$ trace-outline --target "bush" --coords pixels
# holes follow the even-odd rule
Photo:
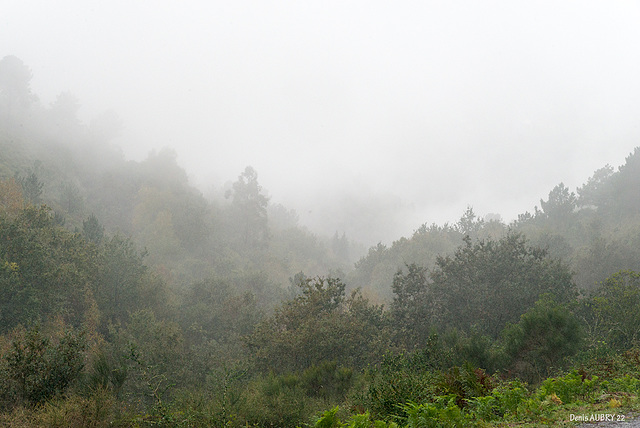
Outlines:
[[[83,397],[75,395],[49,401],[42,408],[37,408],[34,417],[34,426],[41,426],[67,428],[98,427],[107,427],[113,424],[114,420],[114,405],[115,401],[108,391],[94,391],[94,393],[88,397]]]
[[[52,340],[41,333],[37,326],[27,331],[18,333],[12,341],[10,349],[4,357],[6,364],[6,374],[9,386],[16,390],[15,396],[19,401],[31,404],[40,404],[66,391],[73,382],[77,379],[84,366],[84,353],[86,346],[84,334],[69,330],[56,340]]]
[[[470,413],[478,419],[489,421],[496,419],[502,416],[498,399],[492,395],[479,397],[468,400],[468,405]]]
[[[517,416],[519,407],[525,400],[530,393],[520,381],[516,380],[503,385],[497,386],[492,392],[492,394],[496,399],[498,403],[497,412],[503,417],[507,417],[510,415]]]
[[[616,378],[609,381],[602,382],[602,388],[609,392],[621,392],[633,394],[640,394],[640,380],[628,375],[626,375],[620,378]]]
[[[423,365],[422,357],[418,354],[411,356],[402,355],[396,356],[385,356],[379,367],[373,369],[369,372],[370,382],[368,389],[361,400],[364,407],[370,409],[376,419],[390,420],[407,417],[405,411],[399,404],[410,402],[424,402],[435,394],[438,377],[432,373],[428,366]]]
[[[595,394],[599,388],[599,381],[596,375],[591,380],[580,374],[575,370],[562,377],[549,378],[544,381],[540,387],[538,394],[541,400],[554,394],[561,400],[563,404],[567,404],[572,403],[579,399],[589,402],[593,400]]]
[[[267,376],[259,377],[252,381],[248,386],[245,399],[238,409],[238,418],[251,426],[281,426],[294,427],[309,419],[312,414],[319,409],[313,407],[313,400],[306,396],[304,389],[300,386],[300,377],[293,375],[278,375],[270,374]]]
[[[592,300],[593,310],[600,327],[597,332],[602,337],[611,345],[619,349],[627,349],[640,343],[640,312],[638,308],[640,304],[640,272],[626,271],[621,271],[606,279],[596,291]]]
[[[445,395],[455,397],[456,404],[461,408],[466,407],[468,401],[478,397],[483,397],[489,395],[494,387],[495,381],[492,377],[488,376],[484,370],[473,367],[469,362],[460,367],[453,367],[444,375],[438,385],[439,392]]]
[[[538,382],[551,374],[553,370],[559,368],[566,359],[576,353],[581,348],[582,336],[581,326],[576,317],[563,306],[558,304],[550,296],[545,296],[530,310],[522,315],[518,324],[508,326],[502,333],[507,355],[511,358],[511,371],[515,374],[530,382]]]
[[[338,405],[332,409],[325,411],[315,422],[313,426],[315,428],[340,428],[344,426],[337,415],[339,409]]]
[[[397,424],[393,422],[387,423],[381,420],[371,421],[369,412],[361,414],[353,415],[346,423],[342,423],[338,415],[339,407],[337,406],[332,409],[324,412],[317,418],[313,424],[313,428],[398,428]]]
[[[344,399],[353,382],[353,370],[345,367],[338,367],[336,362],[332,361],[326,361],[313,366],[304,371],[301,376],[301,385],[309,396],[327,399],[340,400]]]
[[[112,391],[116,398],[120,398],[122,387],[128,376],[128,370],[126,364],[122,361],[118,362],[112,361],[104,350],[100,350],[94,357],[87,375],[85,382],[89,390],[92,391],[104,389]]]
[[[469,426],[470,420],[455,403],[456,396],[443,396],[437,398],[435,403],[427,403],[423,404],[409,403],[403,407],[407,415],[406,428],[457,428],[461,428]]]

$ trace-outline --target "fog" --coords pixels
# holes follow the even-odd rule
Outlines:
[[[478,214],[499,213],[506,222],[533,208],[560,181],[573,190],[605,163],[618,167],[640,141],[640,25],[640,3],[631,1],[609,2],[339,1],[215,2],[33,1],[5,1],[0,8],[0,56],[16,55],[33,70],[32,90],[48,106],[60,92],[69,90],[80,100],[84,122],[108,109],[116,111],[125,125],[117,141],[128,159],[143,160],[151,150],[172,147],[193,181],[205,194],[218,193],[248,165],[254,166],[273,201],[298,210],[301,223],[321,233],[342,232],[365,243],[387,242],[410,233],[422,223],[454,222],[469,205]]]

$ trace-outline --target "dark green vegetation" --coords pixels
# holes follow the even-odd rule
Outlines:
[[[0,66],[0,426],[302,426],[335,427],[452,426],[563,423],[573,414],[622,413],[639,408],[640,380],[640,199],[640,153],[637,149],[617,171],[605,166],[574,194],[560,183],[532,214],[524,214],[512,224],[479,220],[469,208],[455,225],[425,225],[388,247],[379,244],[353,265],[354,248],[345,236],[318,237],[298,225],[294,211],[271,205],[254,169],[247,167],[220,199],[208,200],[190,185],[171,150],[153,153],[143,162],[126,161],[108,141],[117,131],[117,118],[107,113],[86,127],[77,120],[78,101],[66,92],[49,108],[42,107],[29,89],[30,71],[18,58],[5,57]]]

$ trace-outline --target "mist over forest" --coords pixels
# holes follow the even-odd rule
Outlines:
[[[0,20],[6,31],[0,43],[0,425],[22,427],[337,427],[394,428],[407,427],[576,426],[608,415],[620,422],[640,413],[640,111],[638,7],[634,5],[564,4],[499,5],[408,3],[393,6],[361,2],[207,4],[99,5],[66,0],[56,5],[35,1],[36,13],[16,2]]]
[[[103,4],[30,0],[30,6],[13,2],[3,16],[2,55],[15,54],[33,70],[31,86],[45,108],[56,102],[59,93],[68,92],[79,100],[78,118],[87,124],[110,109],[120,118],[121,132],[114,140],[129,160],[143,161],[151,151],[171,147],[194,185],[205,194],[221,192],[249,164],[259,173],[262,186],[269,191],[272,201],[296,210],[303,224],[316,233],[332,235],[336,230],[368,246],[410,235],[420,224],[454,222],[469,205],[479,217],[498,212],[507,224],[535,206],[560,181],[574,191],[599,167],[622,165],[639,138],[637,124],[640,56],[635,48],[640,13],[634,3],[562,5],[546,1],[517,6],[498,2],[488,6],[466,1],[442,4],[409,1],[403,6],[328,1],[319,6],[287,1],[277,6],[254,1],[229,4],[133,5],[119,1]]]
[[[469,205],[456,221],[418,225],[412,234],[367,248],[344,233],[318,234],[305,227],[296,211],[272,200],[256,169],[247,165],[235,179],[206,196],[191,183],[173,148],[153,149],[143,161],[128,160],[114,141],[122,126],[116,113],[108,110],[87,124],[78,118],[80,99],[63,91],[50,106],[44,106],[31,88],[32,70],[20,58],[10,55],[0,59],[0,284],[4,297],[0,305],[0,370],[2,422],[27,420],[29,426],[143,425],[192,426],[295,426],[301,423],[359,426],[409,426],[424,417],[447,426],[506,419],[537,421],[542,417],[563,420],[562,406],[578,401],[592,410],[600,407],[594,391],[614,394],[609,405],[627,412],[637,408],[638,374],[629,365],[638,354],[640,299],[640,148],[634,148],[621,166],[602,165],[574,191],[560,182],[539,200],[539,204],[507,224],[497,212],[480,218]],[[371,203],[361,194],[345,212],[372,227]],[[570,393],[559,386],[569,382],[580,391]],[[602,372],[604,361],[619,368]],[[488,410],[480,405],[488,399],[494,404]],[[505,393],[521,397],[506,402]]]

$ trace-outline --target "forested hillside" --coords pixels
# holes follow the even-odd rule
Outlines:
[[[349,275],[349,281],[355,286],[365,287],[370,286],[382,295],[390,297],[389,283],[398,269],[407,264],[415,263],[428,268],[433,267],[438,256],[452,252],[468,236],[473,240],[495,240],[504,237],[509,231],[523,233],[532,245],[545,249],[550,255],[567,263],[573,273],[576,284],[580,290],[590,291],[612,274],[625,269],[640,270],[640,192],[640,148],[635,148],[627,158],[625,164],[615,169],[608,165],[598,170],[580,187],[573,191],[561,183],[554,187],[532,212],[525,212],[508,225],[499,220],[478,218],[470,206],[457,222],[443,225],[425,224],[417,228],[411,237],[398,239],[391,246],[379,245],[370,249],[367,255],[357,262],[355,271]]]
[[[455,224],[419,226],[411,237],[375,246],[354,264],[357,247],[346,236],[318,237],[298,223],[296,212],[272,203],[250,165],[225,190],[225,199],[208,200],[192,185],[170,149],[153,152],[143,162],[127,161],[111,142],[119,127],[116,114],[107,112],[87,125],[78,120],[79,100],[65,92],[50,106],[42,106],[30,88],[31,70],[16,56],[0,59],[0,424],[10,426],[315,426],[319,427],[480,426],[570,422],[570,415],[614,414],[620,417],[640,408],[640,214],[640,153],[637,148],[617,170],[605,165],[574,192],[559,183],[535,209],[508,225],[496,218],[479,219],[470,207]]]

